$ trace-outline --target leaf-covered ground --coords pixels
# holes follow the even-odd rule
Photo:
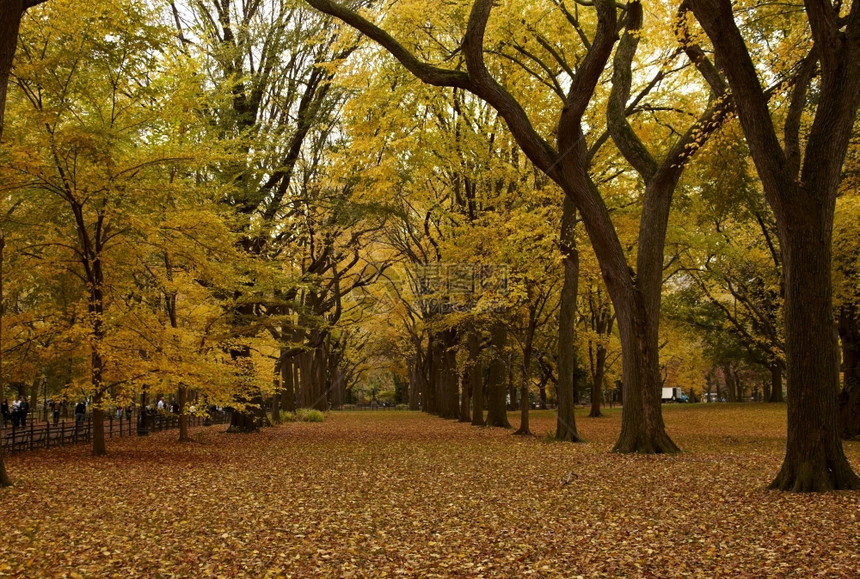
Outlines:
[[[763,490],[782,463],[786,407],[762,405],[667,406],[664,415],[670,433],[686,452],[676,456],[622,456],[609,453],[620,427],[620,413],[599,419],[579,418],[578,426],[588,444],[551,443],[544,435],[555,426],[550,411],[532,415],[534,438],[513,437],[508,430],[479,428],[409,412],[331,413],[323,424],[295,423],[249,435],[224,434],[223,427],[197,428],[195,444],[174,443],[175,432],[109,441],[110,457],[92,458],[86,446],[7,455],[7,465],[17,485],[0,492],[3,510],[0,538],[0,576],[29,577],[799,577],[860,577],[860,492],[816,495],[787,494]],[[845,444],[855,470],[860,471],[860,443]]]

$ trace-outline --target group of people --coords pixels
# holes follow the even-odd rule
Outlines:
[[[10,406],[8,399],[4,399],[0,407],[2,411],[2,422],[4,427],[11,422],[13,428],[26,427],[27,415],[30,409],[26,397],[21,397],[14,400]]]

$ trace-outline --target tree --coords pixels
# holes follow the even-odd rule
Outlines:
[[[6,103],[9,80],[18,41],[18,36],[21,20],[26,10],[44,2],[46,0],[1,0],[0,5],[0,142],[2,142],[3,131],[5,120]],[[7,473],[2,449],[0,449],[0,487],[11,486],[12,482]],[[0,372],[0,388],[3,384],[2,372]],[[0,292],[0,301],[2,301],[2,292]],[[2,231],[0,231],[0,239],[2,239]]]
[[[179,255],[183,245],[164,241],[172,234],[197,247],[219,247],[216,232],[223,231],[222,216],[206,206],[204,191],[218,195],[220,189],[206,182],[204,166],[208,159],[198,146],[202,130],[194,125],[200,91],[186,59],[170,51],[170,28],[156,24],[158,13],[120,1],[103,3],[75,19],[64,18],[68,5],[59,0],[26,23],[15,71],[15,120],[10,126],[10,190],[23,212],[19,249],[46,280],[60,272],[76,277],[71,308],[56,308],[55,324],[64,343],[74,345],[76,355],[86,355],[85,372],[75,374],[72,387],[93,401],[93,454],[106,454],[103,425],[106,405],[119,400],[128,403],[135,387],[148,382],[170,383],[169,375],[187,383],[194,374],[181,350],[190,350],[203,367],[200,335],[207,333],[208,321],[199,326],[196,337],[180,336],[183,319],[176,316],[176,293],[190,295],[205,278],[206,257]],[[185,279],[191,289],[178,285],[179,267],[197,261],[195,275]],[[154,275],[153,253],[165,262],[165,276]],[[200,164],[194,172],[189,161],[195,157]]]
[[[785,331],[788,403],[788,427],[786,453],[783,464],[770,488],[806,492],[860,488],[860,479],[853,471],[843,451],[837,425],[838,357],[832,305],[832,235],[837,190],[860,99],[860,5],[805,0],[801,21],[794,24],[799,37],[781,29],[777,37],[786,41],[788,50],[805,52],[792,62],[797,69],[785,100],[785,119],[782,134],[778,134],[773,111],[757,67],[729,0],[687,0],[686,4],[711,40],[715,55],[732,89],[732,98],[767,199],[775,216],[782,255],[785,290]],[[764,19],[788,17],[778,6],[751,7]]]
[[[565,37],[560,28],[550,32],[556,36],[536,35],[534,49],[546,51],[546,60],[532,59],[536,69],[551,71],[550,77],[564,76],[570,83],[566,91],[555,78],[539,77],[559,98],[555,148],[542,135],[520,101],[492,75],[496,64],[487,62],[487,54],[508,45],[487,36],[487,26],[494,4],[489,0],[475,0],[457,50],[462,50],[466,70],[446,69],[420,60],[401,41],[357,13],[329,0],[306,0],[314,7],[337,17],[383,46],[412,73],[430,85],[458,87],[474,93],[495,108],[507,123],[518,144],[535,166],[561,187],[579,209],[615,307],[622,346],[625,396],[622,432],[614,449],[620,452],[676,452],[678,448],[664,430],[658,393],[660,384],[657,341],[663,249],[671,199],[686,160],[719,125],[727,110],[719,99],[700,116],[698,122],[672,144],[660,163],[652,159],[626,121],[631,85],[629,67],[639,41],[642,11],[638,1],[625,6],[627,32],[617,60],[608,114],[611,137],[646,183],[638,243],[637,269],[631,268],[604,198],[589,173],[592,152],[587,147],[583,122],[589,103],[611,55],[619,25],[617,4],[601,0],[594,2],[594,14],[587,25],[594,33],[588,38],[582,21],[558,2],[556,16],[573,29],[573,36],[583,39],[584,54],[575,67],[566,61],[563,48],[551,45]],[[516,62],[531,59],[528,47],[520,47],[518,54],[509,57]],[[711,76],[712,68],[698,53],[693,62]],[[654,87],[666,75],[662,70],[649,86]],[[546,109],[534,117],[545,123]],[[540,24],[547,27],[553,20],[544,16]]]

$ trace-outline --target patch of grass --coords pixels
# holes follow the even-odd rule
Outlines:
[[[310,422],[317,423],[325,421],[325,414],[319,410],[313,409],[299,409],[296,413],[296,417],[298,421],[305,422]]]
[[[305,422],[325,422],[325,414],[319,410],[299,408],[295,413],[282,410],[280,414],[282,423]]]

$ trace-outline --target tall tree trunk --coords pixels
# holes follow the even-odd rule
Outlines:
[[[532,353],[532,346],[529,342],[524,349],[523,355],[522,374],[522,378],[520,392],[520,416],[521,420],[519,428],[513,433],[516,435],[531,435],[529,420],[529,397],[530,373]]]
[[[843,385],[839,397],[839,428],[842,438],[851,439],[860,436],[860,323],[855,308],[844,306],[840,309],[839,324],[839,333],[842,345],[842,361]]]
[[[803,5],[812,40],[810,51],[798,64],[789,95],[782,135],[778,135],[767,96],[745,41],[734,18],[732,4],[726,0],[688,0],[684,5],[690,7],[713,44],[714,50],[731,87],[734,104],[767,199],[776,219],[784,265],[785,300],[784,311],[788,418],[786,456],[771,488],[804,492],[860,488],[860,481],[844,454],[837,426],[838,352],[832,314],[832,235],[837,191],[860,100],[860,5],[853,3],[842,13],[844,6],[820,0],[807,0]],[[812,122],[802,122],[813,106]],[[801,139],[800,126],[806,131]]]
[[[563,211],[560,238],[560,243],[563,259],[563,282],[560,299],[558,353],[557,365],[558,369],[556,439],[561,441],[582,442],[577,430],[574,411],[575,370],[576,364],[575,326],[579,273],[579,255],[575,243],[576,208],[570,197],[566,195],[563,204]]]
[[[287,412],[294,413],[296,410],[296,391],[295,387],[296,381],[296,356],[292,356],[284,359],[281,366],[282,391],[280,407]]]
[[[420,393],[422,388],[419,373],[419,363],[417,359],[410,360],[409,369],[409,410],[420,410]]]
[[[782,362],[778,360],[771,361],[770,369],[771,373],[770,390],[768,402],[773,403],[780,403],[784,402],[783,391],[783,382],[782,378],[783,372],[783,367]]]
[[[341,364],[343,357],[343,351],[338,349],[329,353],[329,373],[331,386],[330,391],[331,406],[334,408],[340,408],[343,406],[345,397],[345,379],[342,369]]]
[[[437,415],[439,412],[439,399],[438,394],[439,388],[439,384],[442,374],[441,368],[443,363],[440,344],[440,337],[436,332],[431,332],[429,337],[427,361],[428,364],[426,389],[424,387],[422,410],[427,413]]]
[[[305,351],[300,355],[299,366],[299,384],[298,406],[301,408],[309,408],[312,403],[312,366],[313,352],[309,351]]]
[[[786,346],[788,394],[788,427],[786,456],[779,473],[770,488],[803,492],[855,488],[860,488],[860,480],[852,470],[843,450],[837,425],[837,399],[839,388],[839,370],[838,348],[831,309],[831,257],[830,232],[813,226],[804,219],[793,224],[796,229],[782,239],[785,268],[785,320]],[[823,217],[815,222],[828,226]],[[807,206],[806,211],[815,210]]]
[[[107,455],[104,428],[105,411],[102,406],[103,398],[102,394],[99,392],[92,397],[93,409],[91,417],[92,435],[92,456],[103,456]]]
[[[678,448],[665,431],[661,408],[661,393],[662,381],[660,377],[657,342],[653,335],[649,337],[649,329],[641,324],[649,318],[641,311],[638,316],[631,316],[630,312],[616,305],[616,311],[622,350],[625,354],[623,368],[623,404],[622,429],[618,440],[613,450],[624,453],[636,452],[649,454],[679,452]]]
[[[469,355],[469,364],[468,375],[470,383],[471,395],[472,416],[471,423],[474,426],[484,426],[484,414],[483,369],[480,359],[480,337],[476,329],[473,328],[469,333],[468,339]]]
[[[326,354],[322,346],[318,346],[314,352],[313,363],[313,399],[312,407],[317,410],[323,411],[327,411],[329,407],[328,396],[328,386],[326,376]]]
[[[10,75],[16,49],[21,20],[26,9],[41,2],[30,0],[0,0],[0,138],[2,138],[5,116],[5,106]]]
[[[505,350],[507,343],[507,333],[505,327],[500,323],[494,323],[491,330],[492,356],[489,366],[489,377],[487,386],[488,408],[486,422],[487,426],[510,428],[510,424],[507,417],[506,394],[505,380],[507,375],[507,369],[505,361],[507,357]]]
[[[470,369],[466,369],[463,376],[462,383],[460,387],[459,416],[459,422],[470,423],[471,421],[470,405],[471,395],[471,386]]]
[[[514,373],[513,355],[509,354],[506,359],[507,377],[507,396],[508,402],[507,406],[508,410],[512,411],[519,408],[518,401],[518,388],[514,379]]]
[[[606,358],[607,353],[605,348],[602,344],[598,344],[596,348],[595,359],[595,370],[592,377],[591,408],[589,417],[602,417],[601,409],[602,389],[605,374]]]
[[[281,398],[283,391],[283,382],[281,377],[282,373],[282,367],[286,361],[282,350],[279,358],[274,365],[273,372],[273,394],[271,400],[271,424],[278,425],[282,423],[280,414]]]
[[[450,329],[444,332],[444,368],[443,395],[445,399],[445,403],[442,417],[449,419],[460,419],[459,396],[459,379],[456,362],[456,355],[457,333],[455,329]]]
[[[730,364],[727,362],[722,365],[725,387],[726,398],[728,402],[736,402],[737,397],[736,395],[735,378]]]

